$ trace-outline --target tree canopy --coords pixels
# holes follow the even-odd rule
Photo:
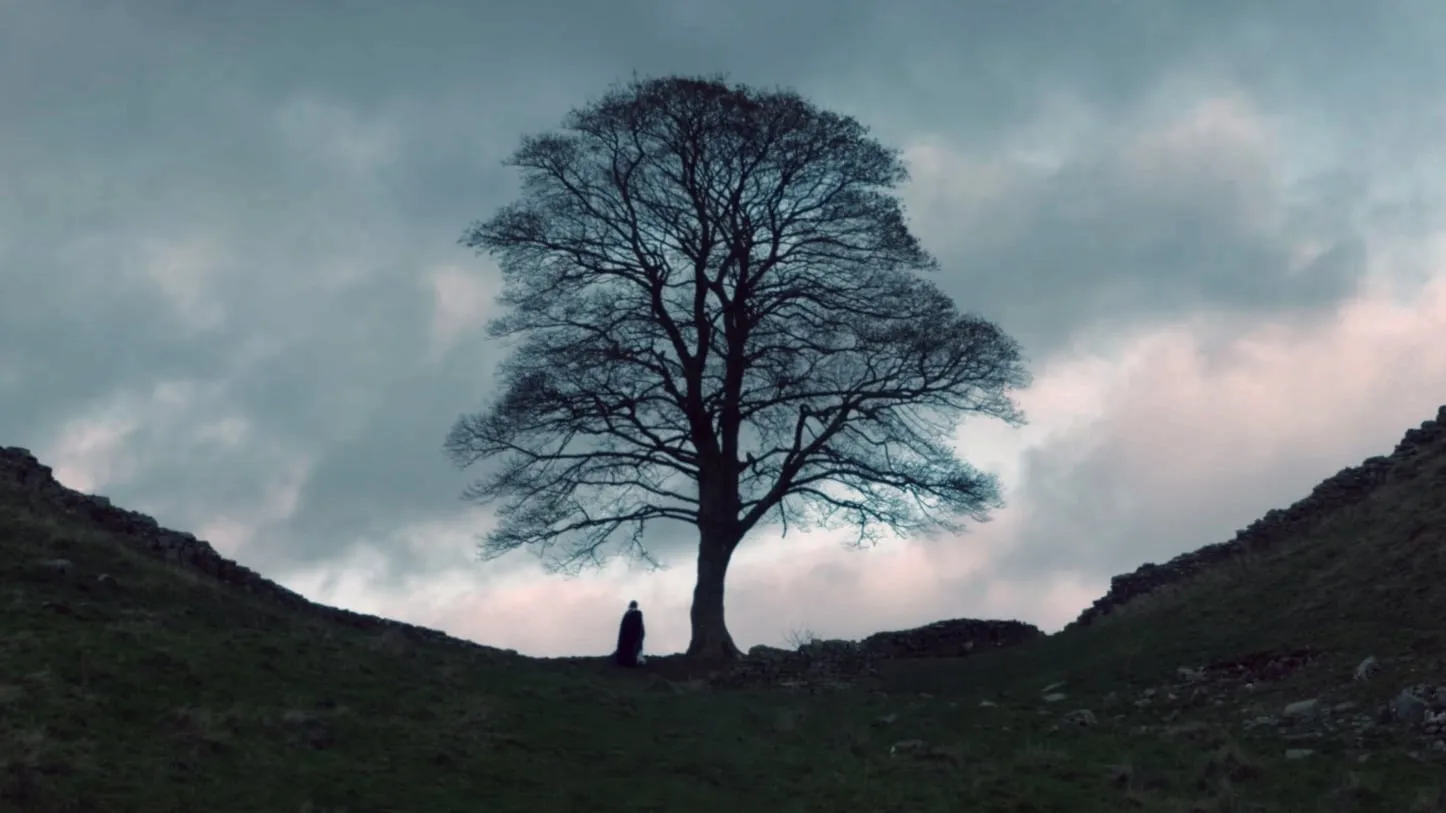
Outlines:
[[[693,599],[691,655],[722,658],[738,654],[723,618],[724,577],[734,550],[749,531],[766,522],[849,523],[864,544],[886,528],[899,533],[958,529],[962,518],[982,521],[1001,504],[996,479],[957,459],[949,443],[960,417],[970,414],[1023,422],[1009,392],[1029,382],[1017,343],[989,320],[962,313],[936,285],[919,275],[937,266],[910,231],[894,189],[908,178],[900,155],[875,141],[855,119],[821,110],[789,90],[763,91],[713,78],[669,77],[634,81],[567,115],[561,131],[526,137],[509,162],[523,175],[521,198],[468,229],[460,242],[496,257],[503,275],[505,314],[488,325],[491,337],[512,339],[514,352],[499,366],[501,392],[484,411],[459,418],[444,445],[459,467],[489,462],[465,496],[497,507],[498,524],[481,545],[484,559],[531,548],[554,569],[573,572],[621,553],[656,563],[642,532],[652,520],[674,520],[698,527],[698,580]]]

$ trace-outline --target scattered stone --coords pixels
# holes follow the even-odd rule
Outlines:
[[[1392,710],[1394,719],[1417,725],[1423,721],[1428,707],[1424,700],[1408,689],[1401,692],[1392,702]]]
[[[1284,756],[1288,760],[1298,760],[1309,756],[1315,753],[1313,749],[1300,748],[1286,749]]]
[[[1076,726],[1082,728],[1096,725],[1097,720],[1093,712],[1088,709],[1079,709],[1068,712],[1062,716],[1060,721],[1062,725]]]
[[[1061,692],[1054,692],[1043,695],[1041,699],[1046,702],[1051,703],[1060,701],[1066,699],[1067,695]]]
[[[1362,681],[1369,680],[1376,672],[1379,668],[1379,662],[1375,656],[1371,655],[1364,659],[1356,668],[1353,675],[1353,680],[1358,681]]]
[[[1041,694],[1048,694],[1062,688],[1067,684],[1063,681],[1052,683],[1046,686],[1041,689]]]
[[[898,714],[894,713],[883,715],[875,719],[873,724],[876,726],[886,726],[896,722],[898,718]]]
[[[1285,707],[1283,713],[1285,717],[1290,718],[1313,717],[1317,712],[1319,701],[1315,698],[1291,703]]]
[[[928,745],[923,739],[907,739],[896,742],[892,745],[889,752],[891,756],[897,756],[903,754],[913,754],[921,752],[927,749]]]

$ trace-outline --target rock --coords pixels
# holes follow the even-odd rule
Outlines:
[[[897,721],[898,717],[897,713],[890,713],[876,718],[873,723],[876,726],[887,726]]]
[[[1079,709],[1068,712],[1062,716],[1060,721],[1062,725],[1069,725],[1083,728],[1095,725],[1097,721],[1093,712],[1088,709]]]
[[[1418,724],[1422,722],[1428,709],[1427,703],[1421,698],[1409,690],[1404,690],[1392,701],[1391,708],[1394,718],[1411,724]]]
[[[1355,669],[1353,675],[1353,680],[1358,681],[1368,680],[1380,667],[1377,659],[1373,654],[1364,659]]]
[[[895,756],[903,754],[913,754],[925,751],[928,747],[927,743],[921,739],[908,739],[896,742],[890,748],[889,752],[891,756]]]
[[[1045,702],[1050,703],[1057,702],[1066,699],[1067,695],[1061,692],[1051,692],[1053,693],[1044,694],[1041,699]]]
[[[1214,662],[1206,667],[1206,672],[1214,678],[1245,682],[1247,690],[1257,688],[1259,684],[1280,681],[1315,661],[1320,656],[1317,651],[1309,647],[1258,651]]]
[[[1289,760],[1299,760],[1314,754],[1314,749],[1298,748],[1287,749],[1284,754],[1285,758]]]
[[[979,702],[979,707],[984,708],[990,708],[995,707],[998,705],[994,702],[986,699]]]
[[[1317,712],[1319,703],[1318,699],[1309,699],[1291,703],[1286,706],[1283,711],[1283,715],[1288,718],[1297,718],[1314,716]]]

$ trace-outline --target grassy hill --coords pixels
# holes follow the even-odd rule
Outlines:
[[[736,811],[1446,811],[1446,721],[1432,723],[1446,698],[1446,585],[1446,413],[1445,409],[1389,456],[1332,478],[1328,487],[1224,549],[1121,578],[1105,605],[1058,635],[965,657],[887,660],[849,689],[813,692],[779,687],[722,690],[700,669],[670,658],[626,674],[589,659],[531,659],[382,619],[319,607],[216,555],[208,546],[93,498],[65,490],[21,450],[0,450],[0,808],[32,811]],[[1368,680],[1351,680],[1357,665],[1370,655],[1378,665]]]

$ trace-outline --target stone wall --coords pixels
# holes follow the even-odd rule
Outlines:
[[[877,675],[876,666],[880,661],[897,658],[957,657],[994,648],[1010,646],[1043,637],[1042,631],[1031,625],[1017,621],[956,619],[937,622],[915,629],[877,633],[857,642],[842,640],[816,640],[804,644],[795,651],[761,645],[753,647],[744,658],[714,676],[711,681],[713,685],[734,688],[744,687],[777,686],[814,690],[844,688]]]
[[[387,619],[317,604],[220,555],[210,544],[187,533],[163,529],[151,516],[113,506],[106,497],[81,494],[56,482],[49,466],[42,465],[26,448],[0,447],[0,495],[42,514],[59,514],[82,524],[109,533],[134,550],[177,567],[197,573],[281,607],[296,610],[352,628],[378,632],[391,631],[415,641],[447,641],[497,652],[503,651],[454,638],[442,632]]]
[[[1033,625],[1013,620],[954,619],[935,622],[915,629],[875,633],[859,643],[865,651],[882,658],[937,657],[959,657],[978,650],[1013,645],[1037,638],[1043,637],[1044,633]]]
[[[715,686],[729,688],[760,687],[779,687],[814,690],[846,688],[874,674],[874,658],[856,642],[841,640],[817,640],[805,644],[793,651],[762,645],[754,646],[744,657],[711,676],[710,683]]]
[[[1306,497],[1286,509],[1273,509],[1227,542],[1217,543],[1180,555],[1161,565],[1146,563],[1131,573],[1115,576],[1106,595],[1097,600],[1065,629],[1086,626],[1129,601],[1166,585],[1183,581],[1204,570],[1248,551],[1265,550],[1309,530],[1325,515],[1363,500],[1384,483],[1408,477],[1416,473],[1427,457],[1446,454],[1446,406],[1442,406],[1436,417],[1407,432],[1390,457],[1370,457],[1359,466],[1345,469],[1321,483]]]

